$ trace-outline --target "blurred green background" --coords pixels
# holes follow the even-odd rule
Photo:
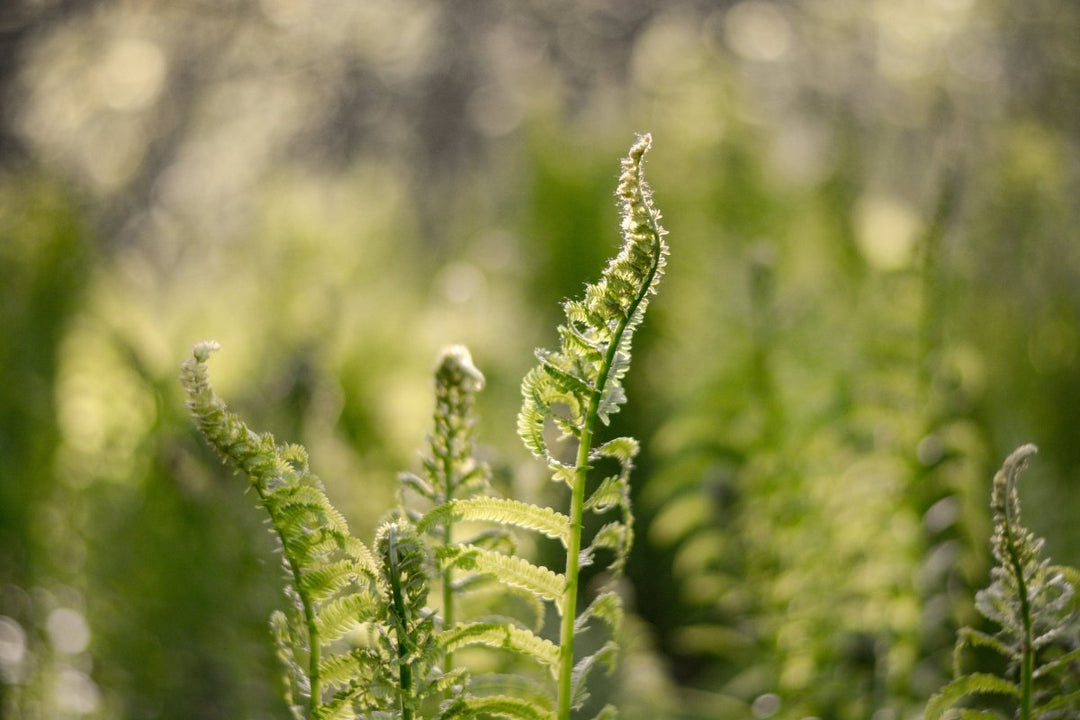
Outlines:
[[[419,0],[17,0],[0,11],[0,713],[14,719],[285,719],[266,619],[283,602],[278,562],[252,497],[205,448],[185,417],[177,371],[194,341],[213,337],[225,347],[212,366],[218,389],[254,426],[307,445],[331,496],[363,538],[394,501],[396,471],[415,467],[430,416],[430,370],[441,345],[466,343],[490,382],[481,400],[481,442],[503,492],[544,501],[545,479],[513,434],[519,383],[536,346],[554,344],[559,302],[596,276],[618,242],[613,194],[619,160],[639,130],[655,136],[647,170],[673,246],[667,277],[636,344],[627,408],[611,431],[636,435],[646,446],[634,479],[639,533],[626,590],[634,611],[621,668],[607,690],[629,718],[911,719],[948,676],[955,627],[976,621],[971,595],[988,582],[988,480],[1007,451],[1028,440],[1042,449],[1022,488],[1027,520],[1058,562],[1080,563],[1080,5],[1070,0],[675,0],[429,1]]]

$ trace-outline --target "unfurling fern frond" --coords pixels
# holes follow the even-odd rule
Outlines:
[[[992,584],[976,594],[976,608],[1000,629],[991,635],[966,627],[960,631],[956,649],[956,678],[930,700],[924,719],[937,720],[961,700],[976,695],[997,695],[1006,699],[1017,708],[1014,717],[1024,720],[1051,720],[1077,717],[1080,712],[1080,609],[1077,596],[1079,573],[1073,568],[1052,565],[1042,557],[1043,542],[1021,524],[1017,479],[1036,449],[1033,445],[1024,445],[1012,453],[995,476],[992,488],[993,537],[992,552],[997,564],[992,570]],[[1006,676],[983,673],[962,674],[960,660],[965,647],[984,647],[999,653],[1009,663]],[[1001,717],[993,712],[962,709],[959,716]]]
[[[376,545],[380,561],[380,572],[388,602],[392,633],[382,638],[390,643],[397,672],[386,684],[387,691],[397,693],[401,720],[421,717],[425,704],[434,704],[438,695],[464,679],[460,673],[443,673],[436,668],[442,652],[436,639],[434,618],[427,607],[429,589],[430,557],[413,529],[404,524],[388,523],[379,529]]]
[[[473,434],[475,422],[473,410],[477,393],[484,387],[485,379],[475,366],[467,349],[461,346],[451,346],[442,350],[435,372],[435,409],[433,414],[434,428],[428,439],[428,452],[422,459],[423,477],[410,473],[402,473],[400,477],[403,488],[411,491],[435,505],[447,503],[456,498],[466,497],[487,491],[490,472],[486,465],[475,460]]]
[[[416,527],[434,556],[445,557],[447,549],[460,545],[460,539],[455,537],[454,526],[458,520],[491,520],[481,512],[471,513],[466,510],[468,503],[485,503],[490,507],[509,502],[484,495],[490,488],[490,472],[487,465],[475,459],[473,434],[475,422],[474,409],[477,394],[484,386],[484,377],[474,364],[468,350],[462,346],[451,346],[441,351],[435,373],[435,404],[432,433],[428,437],[428,451],[422,458],[422,474],[404,473],[400,474],[403,514],[416,523]],[[474,585],[475,575],[458,576],[460,567],[445,561],[438,571],[438,580],[441,587],[441,629],[447,630],[459,623],[458,606],[462,596]],[[478,547],[512,549],[513,545],[508,534],[499,527],[469,538]],[[453,647],[444,647],[443,668],[446,673],[454,671]],[[427,507],[422,515],[415,507],[417,501]]]
[[[562,616],[559,647],[558,718],[569,718],[571,709],[583,704],[585,674],[597,662],[610,661],[614,646],[605,645],[598,653],[576,661],[574,647],[580,569],[593,561],[597,549],[614,550],[613,571],[621,570],[633,538],[628,479],[638,444],[630,438],[618,438],[596,447],[597,420],[605,425],[626,399],[622,381],[629,367],[632,339],[664,270],[668,250],[650,189],[644,179],[643,160],[652,140],[648,135],[640,136],[623,162],[617,191],[621,212],[622,246],[595,284],[586,286],[583,298],[564,302],[566,322],[558,328],[561,344],[557,351],[537,350],[538,365],[526,375],[522,387],[523,404],[518,419],[519,434],[529,451],[547,462],[555,481],[569,485],[570,493],[566,546],[565,591],[557,603]],[[574,464],[563,463],[549,447],[546,436],[549,425],[577,443]],[[585,510],[600,514],[614,507],[622,511],[619,519],[605,524],[587,545],[582,538]],[[607,460],[619,464],[619,473],[600,480],[589,495],[589,472],[594,463]],[[515,524],[536,530],[536,517],[520,517]]]
[[[377,590],[377,565],[368,547],[350,535],[344,519],[327,499],[320,481],[310,470],[302,447],[278,445],[270,434],[255,434],[226,406],[209,385],[206,361],[219,345],[209,342],[196,345],[192,356],[182,365],[181,380],[188,394],[188,405],[202,433],[224,459],[246,473],[270,519],[272,528],[278,538],[289,583],[287,594],[294,602],[285,612],[275,613],[272,622],[275,640],[287,670],[287,695],[296,718],[329,717],[331,708],[349,704],[356,691],[334,685],[339,672],[332,679],[325,674],[334,663],[350,665],[349,678],[370,677],[382,662],[378,656],[341,649],[333,642],[361,624],[378,618],[382,602]]]

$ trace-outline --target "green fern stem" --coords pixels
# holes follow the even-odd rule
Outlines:
[[[262,504],[271,516],[271,523],[281,542],[283,554],[291,576],[292,586],[300,599],[308,638],[308,677],[310,684],[310,693],[307,716],[311,720],[315,720],[321,700],[320,653],[320,642],[316,621],[316,612],[313,600],[305,590],[302,578],[301,566],[291,549],[287,537],[280,531],[283,524],[273,511],[263,487],[256,485],[254,486]]]
[[[1032,720],[1032,693],[1034,678],[1034,664],[1035,658],[1032,611],[1019,550],[1013,530],[1013,522],[1019,520],[1011,516],[1009,503],[1005,502],[1002,511],[1006,520],[1004,526],[1005,544],[1009,561],[1017,584],[1017,595],[1019,600],[1021,624],[1023,635],[1020,640],[1020,720]]]
[[[399,567],[397,541],[397,528],[392,524],[389,529],[388,543],[389,581],[395,619],[395,628],[397,639],[400,703],[402,720],[412,720],[413,715],[411,698],[413,689],[412,667],[410,660],[410,642],[407,624],[408,614],[401,585],[401,571]]]
[[[627,312],[620,318],[600,369],[595,387],[590,397],[577,452],[570,510],[570,534],[567,545],[567,560],[565,568],[566,590],[560,637],[557,716],[559,720],[569,720],[571,716],[576,610],[579,586],[580,557],[584,509],[584,500],[595,426],[609,377],[629,325],[637,315],[639,308],[647,297],[662,263],[662,241],[663,231],[655,214],[649,211],[648,220],[654,243],[653,261],[647,275]],[[636,207],[651,208],[643,184],[638,184],[634,191]]]
[[[443,629],[453,628],[456,623],[454,581],[454,572],[452,564],[447,564],[441,571],[441,585],[443,620]],[[452,517],[448,517],[444,525],[443,540],[444,547],[450,547],[452,542]],[[446,651],[443,660],[443,669],[445,673],[450,673],[454,668],[453,651]],[[452,461],[447,456],[444,460],[444,468],[447,478],[452,470]],[[448,484],[446,495],[446,502],[449,503],[453,498]],[[453,691],[448,689],[446,695],[449,700]]]
[[[442,571],[442,591],[443,627],[447,629],[454,627],[456,622],[454,603],[454,591],[453,586],[454,578],[453,567],[447,566]],[[453,671],[453,652],[446,652],[443,661],[444,672]],[[451,522],[448,520],[445,526],[443,539],[445,546],[449,547],[451,543]]]
[[[575,478],[571,496],[570,521],[570,533],[567,546],[567,560],[565,568],[566,585],[560,638],[558,688],[558,720],[569,720],[572,700],[572,685],[574,662],[574,650],[576,607],[579,583],[580,557],[583,522],[585,486],[589,467],[588,460],[599,398],[594,394],[578,449]]]

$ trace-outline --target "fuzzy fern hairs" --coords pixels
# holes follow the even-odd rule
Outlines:
[[[528,450],[548,464],[554,481],[567,487],[567,512],[491,495],[487,468],[473,457],[473,405],[484,379],[463,347],[447,348],[436,369],[434,426],[420,474],[402,474],[402,506],[378,531],[371,548],[353,536],[309,466],[304,449],[251,431],[210,388],[206,364],[217,343],[199,343],[182,367],[181,378],[196,425],[224,459],[247,474],[279,540],[291,604],[272,618],[272,629],[285,670],[285,696],[297,720],[361,718],[507,718],[511,720],[566,720],[586,703],[588,674],[598,665],[612,666],[618,647],[612,638],[589,654],[575,653],[575,639],[598,623],[615,636],[623,613],[617,593],[604,589],[578,613],[581,569],[605,560],[610,577],[622,572],[634,536],[628,479],[639,444],[628,437],[597,441],[597,432],[627,399],[621,383],[630,365],[632,339],[663,272],[668,249],[642,165],[652,138],[640,135],[622,164],[617,192],[621,213],[622,246],[595,284],[586,286],[583,298],[566,302],[559,350],[537,350],[538,365],[524,377],[518,431]],[[498,613],[468,619],[458,611],[472,588],[492,579],[536,609],[532,624]],[[455,663],[454,653],[465,647],[495,648],[540,669],[540,678],[474,673]],[[524,530],[556,539],[566,551],[561,573],[515,555],[512,532]],[[575,460],[565,463],[547,444],[552,429],[573,442]],[[540,635],[547,606],[559,615],[557,642]],[[457,537],[458,521],[490,527],[468,538]],[[585,537],[585,513],[601,516],[599,529]],[[441,601],[431,608],[432,585],[441,588]],[[590,471],[611,467],[615,472],[596,479]],[[613,718],[616,710],[606,705],[596,717]]]
[[[1034,445],[1024,445],[1011,454],[993,479],[991,504],[993,516],[992,554],[997,562],[990,586],[976,594],[976,606],[981,614],[1001,629],[991,635],[967,627],[960,630],[955,655],[956,677],[929,701],[924,720],[939,720],[961,700],[975,696],[993,695],[1003,698],[1016,710],[1012,717],[1022,720],[1051,720],[1080,716],[1080,609],[1076,592],[1080,587],[1080,572],[1071,567],[1055,566],[1042,557],[1043,541],[1021,525],[1017,481],[1029,458],[1037,452]],[[960,663],[964,648],[987,648],[1003,657],[1009,665],[1002,675],[975,672],[963,674]],[[960,720],[992,720],[1006,717],[996,711],[965,708],[953,711]]]

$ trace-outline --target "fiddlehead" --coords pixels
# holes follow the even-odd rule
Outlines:
[[[357,717],[511,718],[564,720],[587,699],[586,678],[594,665],[611,665],[618,646],[612,640],[582,659],[574,656],[574,638],[597,620],[615,632],[623,615],[619,597],[611,590],[601,593],[578,615],[579,572],[602,551],[611,553],[610,572],[621,572],[634,537],[628,480],[638,443],[627,437],[596,443],[597,420],[606,424],[626,398],[621,382],[629,366],[631,341],[664,269],[667,247],[641,166],[651,140],[640,136],[623,162],[618,191],[622,213],[623,247],[581,299],[564,303],[567,322],[559,328],[561,349],[536,352],[540,364],[525,377],[518,429],[528,449],[548,463],[554,479],[570,488],[569,514],[513,500],[487,496],[488,470],[473,458],[471,407],[484,379],[462,347],[446,350],[437,370],[435,426],[421,475],[403,474],[402,487],[428,502],[426,513],[406,509],[378,531],[375,555],[349,532],[344,519],[330,504],[301,447],[278,445],[270,434],[256,435],[215,395],[208,382],[206,362],[216,343],[199,343],[180,374],[198,427],[223,457],[249,476],[281,545],[293,606],[272,618],[274,636],[287,671],[287,696],[295,717],[306,720]],[[549,602],[561,617],[558,645],[513,620],[458,622],[454,602],[469,580],[486,576],[531,598],[539,609]],[[470,677],[450,661],[451,653],[468,646],[499,648],[544,667],[556,689],[552,694],[524,678]],[[509,527],[537,532],[560,542],[566,552],[565,573],[558,573],[506,552]],[[549,450],[543,432],[549,423],[577,442],[576,461],[564,464]],[[496,527],[462,543],[453,538],[453,524],[460,520],[488,522]],[[618,514],[583,542],[584,513],[603,515],[614,509]],[[428,607],[429,582],[437,574],[443,592],[441,621]],[[590,471],[600,462],[620,469],[587,487]],[[613,717],[610,705],[598,717]]]

